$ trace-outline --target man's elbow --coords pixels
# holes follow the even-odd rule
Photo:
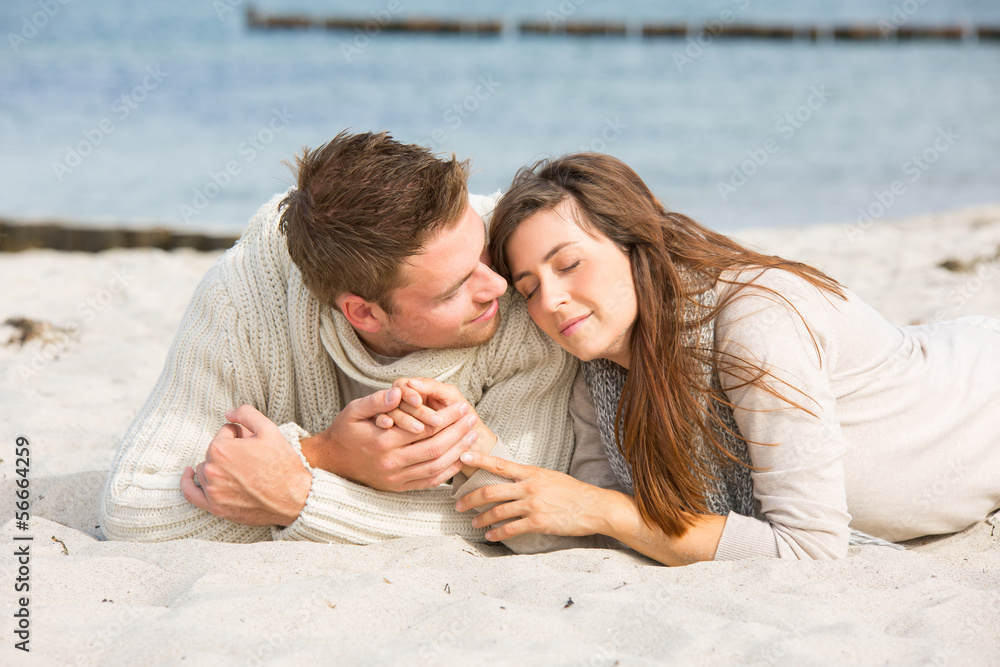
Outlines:
[[[167,541],[179,537],[170,534],[163,522],[163,512],[152,505],[147,498],[145,502],[136,498],[136,489],[108,484],[103,492],[100,505],[100,528],[106,540],[137,542],[158,542]]]
[[[147,533],[143,528],[132,512],[127,512],[121,502],[120,494],[116,493],[112,486],[105,489],[101,499],[100,510],[100,528],[106,540],[125,541],[154,541],[147,538]]]

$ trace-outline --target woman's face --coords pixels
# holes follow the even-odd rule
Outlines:
[[[536,324],[567,351],[585,361],[600,358],[609,359],[627,368],[629,360],[629,334],[637,313],[637,304],[628,256],[615,244],[595,230],[592,236],[577,223],[578,211],[568,198],[554,209],[536,213],[526,218],[511,235],[505,246],[514,288],[525,297],[530,315]]]

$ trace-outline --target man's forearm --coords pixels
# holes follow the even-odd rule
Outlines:
[[[336,449],[329,441],[324,431],[323,432],[301,439],[299,442],[302,454],[312,468],[319,468],[325,470],[334,474],[338,474],[337,469],[339,467],[335,462],[331,460]]]

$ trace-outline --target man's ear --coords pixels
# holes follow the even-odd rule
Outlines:
[[[355,329],[369,333],[378,333],[387,319],[385,312],[377,304],[370,302],[359,296],[351,294],[345,294],[337,298],[337,306]]]

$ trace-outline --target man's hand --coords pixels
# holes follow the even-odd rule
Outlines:
[[[442,418],[437,414],[437,410],[446,407],[446,403],[438,402],[432,407],[427,404],[426,398],[408,384],[408,379],[396,380],[387,394],[395,397],[399,391],[400,401],[387,401],[386,412],[375,417],[376,424],[382,428],[387,429],[397,426],[416,435],[428,434],[434,429],[442,425]],[[390,404],[396,407],[389,410]],[[460,395],[458,400],[465,400]]]
[[[197,471],[187,467],[182,474],[181,487],[186,499],[196,506],[217,516],[240,524],[257,526],[270,525],[287,526],[294,522],[305,505],[312,484],[312,476],[272,421],[248,404],[225,413],[230,423],[224,425],[210,443],[205,460],[197,466]],[[195,483],[196,473],[200,487]]]
[[[313,467],[318,467],[350,480],[381,490],[401,491],[429,488],[440,484],[456,474],[462,467],[458,457],[470,448],[480,436],[473,428],[479,419],[464,398],[435,411],[423,405],[424,411],[409,405],[412,411],[408,414],[439,423],[433,427],[422,422],[420,427],[406,430],[395,425],[384,428],[375,422],[400,407],[402,392],[397,386],[353,401],[342,410],[326,430],[312,437],[301,440],[302,453]]]
[[[422,428],[431,426],[425,416],[431,408],[430,414],[436,414],[436,410],[441,410],[454,403],[465,400],[458,387],[429,378],[402,378],[395,381],[393,386],[402,390],[402,400],[397,408],[385,415],[380,415],[378,423],[382,426],[389,421],[397,424],[408,423],[400,420],[411,420],[417,422]],[[486,454],[490,454],[498,439],[477,415],[474,429],[478,434],[477,440],[470,451]],[[466,466],[461,469],[470,478],[477,469]],[[412,427],[415,433],[417,427]]]

